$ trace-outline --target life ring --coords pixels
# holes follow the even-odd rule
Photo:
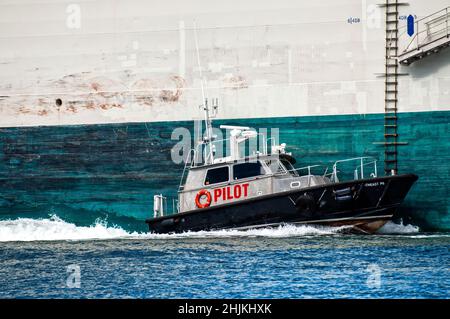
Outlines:
[[[195,203],[198,208],[205,208],[210,206],[212,198],[211,193],[205,189],[201,189],[197,194],[195,199]],[[200,201],[200,198],[205,195],[206,197],[206,202],[202,204]]]
[[[295,202],[296,207],[299,212],[308,216],[312,216],[316,211],[316,203],[313,196],[308,194],[304,194],[304,195],[299,196]]]

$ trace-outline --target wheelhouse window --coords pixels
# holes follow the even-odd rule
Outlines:
[[[234,180],[252,177],[263,175],[265,174],[264,170],[260,162],[259,161],[257,162],[237,164],[233,166],[233,176]]]
[[[229,167],[227,166],[223,166],[225,167],[221,167],[208,170],[206,176],[204,183],[204,185],[207,185],[220,183],[229,181]]]
[[[281,162],[286,169],[292,176],[299,176],[298,173],[290,162],[284,159],[281,159]]]
[[[287,170],[281,163],[278,159],[272,159],[270,160],[266,160],[265,163],[270,170],[272,174],[285,174]]]

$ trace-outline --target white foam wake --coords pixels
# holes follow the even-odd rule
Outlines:
[[[269,228],[242,230],[227,230],[207,231],[189,232],[178,234],[156,234],[129,232],[117,226],[114,227],[108,226],[106,222],[99,220],[90,226],[79,226],[65,221],[56,216],[52,216],[47,219],[39,219],[21,218],[13,220],[8,220],[0,221],[0,242],[11,241],[40,241],[73,240],[114,239],[166,239],[189,238],[217,238],[240,237],[260,237],[279,238],[320,235],[331,235],[341,233],[349,227],[330,227],[310,225],[285,225],[273,228]],[[389,222],[378,231],[379,234],[414,234],[419,232],[418,226],[398,224]]]
[[[286,225],[275,228],[270,228],[243,230],[229,230],[207,231],[189,232],[178,234],[157,234],[129,232],[118,227],[111,227],[99,219],[93,226],[79,226],[65,221],[56,216],[52,216],[47,219],[39,219],[21,218],[13,220],[8,220],[0,221],[0,242],[13,241],[45,241],[68,240],[118,239],[166,239],[189,238],[260,237],[267,237],[278,238],[313,235],[329,235],[339,233],[347,227],[332,227],[310,226],[306,225],[302,226]]]
[[[56,216],[52,216],[48,219],[39,219],[21,218],[14,220],[8,220],[0,221],[0,241],[37,241],[60,240],[74,240],[97,239],[109,239],[123,237],[133,235],[120,228],[114,227],[108,227],[105,222],[99,220],[93,225],[88,227],[78,226],[74,224],[66,222]]]
[[[237,230],[231,229],[225,230],[207,231],[187,232],[179,234],[146,234],[146,238],[162,239],[167,238],[216,238],[239,237],[259,237],[280,238],[304,236],[319,235],[329,235],[336,234],[348,228],[349,227],[332,227],[305,225],[297,226],[288,224],[272,228],[266,228],[243,230]]]
[[[401,219],[400,224],[397,224],[391,221],[388,222],[376,232],[379,234],[412,234],[417,233],[420,231],[419,227],[410,224],[408,225],[404,225],[402,220]]]

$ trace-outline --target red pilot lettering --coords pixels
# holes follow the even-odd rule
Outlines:
[[[220,196],[222,196],[222,189],[220,188],[216,189],[214,191],[214,202],[218,202],[217,201]]]
[[[230,190],[231,191],[230,187],[227,187],[227,200],[233,199],[233,195],[232,197]]]
[[[220,198],[222,201],[226,201],[234,199],[238,199],[242,197],[247,197],[248,195],[248,191],[249,183],[245,183],[247,184],[238,184],[233,186],[229,186],[221,188],[214,189],[213,194],[213,198],[214,202],[217,202]]]
[[[244,189],[244,197],[247,197],[248,195],[248,190],[249,184],[247,183],[242,185]]]
[[[241,186],[239,185],[235,185],[234,190],[234,196],[236,199],[241,197]]]

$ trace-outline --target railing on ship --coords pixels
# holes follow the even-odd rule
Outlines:
[[[414,50],[418,50],[422,47],[446,37],[450,37],[450,6],[449,6],[414,22],[414,35],[412,39],[408,33],[408,25],[398,28],[398,36],[399,52],[400,55]]]
[[[174,214],[179,212],[179,203],[178,199],[174,198],[166,198],[168,197],[161,195],[163,194],[157,194],[159,195],[154,195],[154,202],[153,200],[154,206],[154,212],[153,216],[154,218],[161,217],[168,215]],[[168,204],[169,201],[171,204],[171,208]]]
[[[374,178],[378,176],[377,159],[373,157],[358,157],[346,159],[336,161],[332,166],[332,171],[328,173],[329,167],[323,164],[313,165],[287,170],[280,171],[270,175],[275,176],[279,176],[291,174],[295,174],[299,176],[308,176],[308,188],[311,184],[311,180],[314,175],[312,170],[322,166],[322,172],[315,175],[321,176],[324,178],[329,178],[332,183],[349,180],[356,180],[368,178]],[[340,168],[344,163],[353,164],[351,170],[351,174],[345,176]],[[350,179],[349,176],[353,176]]]
[[[367,157],[358,157],[340,160],[336,161],[332,166],[332,171],[328,173],[329,167],[323,164],[311,165],[299,168],[288,170],[283,168],[275,173],[269,174],[271,176],[275,176],[291,174],[295,173],[299,176],[306,176],[301,172],[305,172],[308,177],[308,186],[310,185],[312,176],[312,170],[323,166],[323,173],[319,174],[324,178],[329,178],[331,182],[337,183],[336,182],[348,180],[354,180],[378,177],[377,161],[379,161],[375,158],[366,156]],[[197,164],[202,165],[195,161],[199,153],[202,154],[203,150],[197,150],[191,149],[186,158],[181,179],[180,178],[179,191],[182,191],[184,187],[186,173],[188,166],[193,167],[197,166]],[[354,165],[351,165],[352,178],[342,172],[345,171],[338,168],[346,164],[355,163]],[[267,143],[270,139],[264,142],[264,134],[263,136],[264,146],[262,154],[267,154],[268,150]],[[219,142],[227,141],[227,139],[216,141]],[[197,146],[201,146],[205,144],[200,144]],[[177,211],[178,209],[178,203],[177,206]]]
[[[336,161],[333,165],[332,180],[334,182],[339,182],[340,180],[338,176],[339,171],[338,166],[344,163],[348,163],[355,162],[358,164],[353,170],[353,180],[368,178],[373,178],[378,176],[377,167],[377,159],[370,157],[358,157]],[[374,169],[368,174],[364,174],[368,172],[364,167],[371,167]]]

